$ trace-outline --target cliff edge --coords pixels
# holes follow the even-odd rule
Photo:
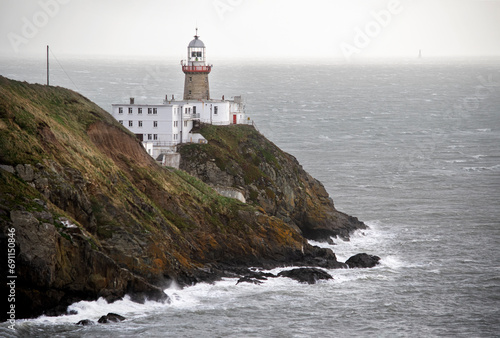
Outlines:
[[[227,178],[234,177],[235,185],[248,184],[249,204],[221,196],[207,184],[183,171],[160,167],[146,152],[139,141],[106,112],[79,94],[63,88],[24,83],[0,77],[0,247],[10,249],[2,251],[1,276],[16,276],[14,289],[16,318],[26,318],[46,314],[61,314],[71,302],[103,298],[112,301],[129,294],[137,301],[148,299],[169,301],[163,290],[173,279],[182,285],[212,280],[249,266],[309,265],[332,268],[345,267],[331,250],[310,246],[303,234],[315,239],[303,224],[311,224],[312,231],[328,219],[329,211],[313,216],[317,206],[331,203],[323,189],[308,176],[304,176],[290,187],[295,196],[290,199],[286,181],[290,178],[272,168],[276,165],[286,166],[279,155],[262,160],[235,176],[223,175],[224,157],[209,157],[205,163],[216,163],[218,174]],[[204,131],[215,145],[219,128],[212,127]],[[271,182],[283,182],[265,191],[269,198],[263,198],[262,186]],[[240,129],[249,135],[246,139],[263,138],[247,127]],[[187,147],[194,162],[197,151],[203,159],[202,148]],[[310,197],[302,201],[302,195],[296,195],[296,189],[303,189]],[[5,296],[11,291],[3,280],[1,291]],[[255,151],[243,146],[241,156]],[[290,204],[301,212],[289,212]],[[228,159],[226,170],[235,164]],[[297,164],[289,174],[300,171]],[[311,180],[312,186],[304,183],[301,179]],[[288,155],[283,155],[293,163],[297,163]],[[7,311],[1,311],[3,321]],[[230,129],[220,128],[221,134]],[[243,174],[243,182],[236,181]],[[6,264],[10,257],[13,265]],[[266,179],[275,175],[274,181]]]
[[[322,184],[307,173],[293,156],[284,152],[257,131],[252,125],[240,125],[218,126],[202,124],[198,131],[208,140],[208,144],[185,144],[180,149],[181,157],[180,168],[214,187],[222,189],[229,187],[241,192],[244,196],[247,203],[260,207],[269,215],[275,216],[299,230],[305,238],[321,241],[329,241],[332,236],[347,239],[353,230],[366,228],[365,224],[356,218],[336,210],[332,200]]]

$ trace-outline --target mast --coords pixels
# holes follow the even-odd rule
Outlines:
[[[47,86],[49,86],[49,45],[47,45]]]

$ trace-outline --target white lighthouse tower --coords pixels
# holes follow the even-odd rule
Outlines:
[[[199,38],[197,33],[198,29],[196,27],[196,34],[193,39],[189,44],[187,50],[188,54],[187,59],[181,62],[182,70],[185,74],[184,96],[183,97],[184,100],[210,100],[210,96],[208,76],[211,70],[212,65],[208,65],[206,62],[206,49],[204,43]]]

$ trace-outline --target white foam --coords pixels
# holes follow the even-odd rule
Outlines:
[[[396,270],[406,266],[406,264],[397,257],[395,256],[390,255],[382,258],[381,257],[380,263],[382,267],[386,267],[392,269],[392,270]]]
[[[43,324],[53,324],[76,323],[81,320],[87,319],[96,321],[102,316],[111,312],[116,313],[125,317],[136,317],[145,316],[145,314],[164,309],[169,306],[167,303],[163,303],[152,301],[147,301],[143,304],[138,303],[131,301],[128,295],[121,300],[109,304],[105,299],[101,298],[95,301],[81,301],[73,304],[68,307],[68,312],[76,312],[76,314],[66,315],[56,317],[42,316],[35,319],[23,320]]]
[[[500,165],[493,165],[495,166],[487,167],[463,167],[462,169],[466,171],[472,172],[483,171],[495,171],[499,169],[500,169]]]

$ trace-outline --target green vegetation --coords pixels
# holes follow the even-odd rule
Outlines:
[[[19,164],[31,164],[36,178],[27,183],[16,175],[0,170],[0,221],[7,225],[10,210],[43,211],[35,199],[44,200],[61,236],[78,246],[82,239],[94,250],[101,250],[120,266],[142,276],[162,278],[167,275],[189,270],[209,262],[263,255],[274,251],[281,253],[283,245],[297,250],[302,244],[302,238],[281,221],[268,219],[253,206],[221,195],[202,181],[182,171],[162,168],[151,159],[137,139],[106,112],[77,93],[61,88],[12,81],[0,76],[0,164],[15,166]],[[272,189],[264,189],[273,183],[261,169],[263,161],[279,168],[280,162],[276,156],[278,150],[273,144],[262,142],[263,138],[253,127],[240,125],[223,127],[201,126],[201,133],[209,140],[209,144],[184,146],[181,150],[183,156],[195,156],[199,162],[214,160],[217,167],[231,174],[240,175],[245,183],[253,185],[259,190],[252,190],[249,197],[256,201],[260,189],[271,198],[274,193]],[[71,219],[80,229],[82,236],[74,235],[57,222],[60,217]]]
[[[253,185],[262,191],[266,191],[266,194],[271,198],[275,198],[275,193],[271,191],[268,187],[274,184],[270,178],[262,169],[261,165],[264,163],[271,166],[277,170],[281,169],[281,164],[277,157],[283,153],[275,145],[265,139],[253,126],[245,125],[239,125],[217,126],[202,124],[199,131],[208,141],[208,144],[191,144],[182,146],[180,150],[182,157],[193,163],[207,161],[213,161],[220,170],[234,177],[241,177],[246,186]],[[258,191],[251,190],[248,201],[257,205]]]

